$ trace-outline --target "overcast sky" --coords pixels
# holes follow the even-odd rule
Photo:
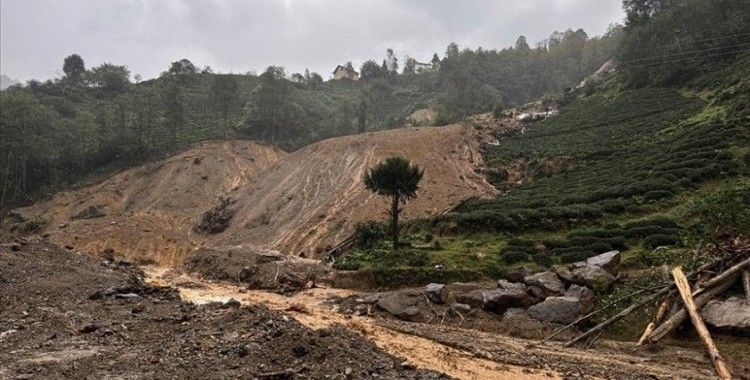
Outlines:
[[[0,0],[0,72],[16,79],[46,79],[60,75],[63,58],[72,53],[81,54],[88,68],[107,61],[128,66],[133,74],[139,73],[145,78],[154,77],[166,69],[171,61],[187,58],[200,67],[207,65],[220,72],[260,72],[270,64],[283,65],[289,73],[310,68],[328,78],[336,64],[352,60],[357,68],[367,58],[383,59],[386,48],[393,48],[401,61],[405,54],[427,62],[435,51],[442,55],[448,43],[453,41],[464,47],[493,49],[510,46],[519,35],[525,35],[530,44],[546,38],[552,31],[583,27],[591,36],[604,34],[608,25],[623,19],[620,0],[479,0],[475,1],[417,0],[241,0]]]

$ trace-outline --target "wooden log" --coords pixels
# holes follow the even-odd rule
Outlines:
[[[745,268],[742,273],[743,284],[746,298],[749,302],[750,300],[750,269]]]
[[[687,279],[682,271],[681,267],[677,267],[672,270],[672,274],[678,291],[689,314],[692,322],[705,346],[713,363],[717,373],[721,379],[731,379],[731,374],[725,362],[712,339],[699,313],[693,298],[691,289]]]
[[[720,283],[724,283],[727,278],[743,271],[746,267],[750,266],[750,257],[731,267],[719,275],[704,283],[701,288],[696,290],[691,296],[695,297],[706,291],[708,289]]]
[[[668,318],[660,325],[654,329],[651,333],[643,342],[651,344],[660,340],[684,322],[688,316],[685,308],[683,307]],[[694,299],[697,308],[700,309],[713,298],[727,290],[733,284],[737,277],[737,273],[732,277],[728,278],[726,282],[708,290]]]

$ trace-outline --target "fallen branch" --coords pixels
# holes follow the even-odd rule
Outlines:
[[[698,312],[688,281],[680,267],[677,267],[672,270],[672,273],[675,283],[692,322],[705,346],[713,363],[719,377],[723,379],[731,379],[731,374],[728,369],[724,360],[719,352]]]
[[[548,341],[552,338],[558,335],[573,326],[623,301],[631,298],[651,290],[659,289],[664,286],[659,286],[657,287],[645,288],[633,293],[624,296],[619,298],[596,310],[577,319],[573,322],[557,330],[537,344],[542,344]],[[530,347],[536,346],[534,343]]]
[[[743,283],[745,295],[747,300],[750,301],[750,270],[746,268],[745,268],[742,273]]]
[[[710,280],[704,283],[701,288],[694,291],[692,295],[694,298],[707,290],[708,289],[716,285],[724,282],[728,278],[732,276],[741,272],[745,267],[750,266],[750,258],[748,258],[731,267],[719,275],[714,277]]]
[[[642,335],[638,341],[637,345],[643,345],[646,339],[652,332],[655,328],[664,318],[666,314],[668,309],[670,308],[672,291],[663,299],[659,306],[655,317],[653,321],[648,324]]]
[[[684,307],[673,314],[663,323],[652,331],[650,335],[643,342],[651,344],[657,342],[679,326],[687,319],[687,313]],[[711,300],[728,289],[735,281],[738,275],[737,273],[732,277],[728,278],[725,283],[719,285],[704,292],[700,295],[694,298],[694,302],[699,310],[700,309]]]
[[[656,299],[670,290],[673,285],[668,285],[660,290],[660,291],[651,295],[636,303],[634,303],[616,315],[598,324],[586,332],[571,340],[570,340],[563,345],[565,347],[569,347],[578,342],[602,330],[606,327],[618,321],[629,314],[633,311]]]

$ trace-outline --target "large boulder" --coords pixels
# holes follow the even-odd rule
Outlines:
[[[455,302],[459,303],[466,304],[474,308],[482,307],[484,304],[484,292],[488,290],[485,289],[479,289],[468,292],[458,292],[453,295]]]
[[[726,328],[746,332],[750,332],[750,301],[743,298],[736,297],[732,297],[723,301],[713,300],[707,303],[701,310],[701,315],[706,323],[719,328]]]
[[[581,307],[580,314],[587,314],[594,310],[595,302],[595,297],[594,292],[590,289],[586,287],[577,285],[578,284],[572,284],[566,291],[564,295],[567,297],[577,298],[581,302]]]
[[[422,292],[416,289],[407,289],[386,293],[381,295],[377,302],[377,306],[398,318],[411,321],[420,319],[421,315],[421,312],[418,306],[420,300],[422,296]]]
[[[446,286],[443,284],[431,283],[425,286],[424,292],[427,297],[431,302],[439,304],[443,302],[440,296],[442,289]]]
[[[601,286],[606,289],[615,281],[615,277],[600,266],[586,264],[577,268],[572,271],[573,277],[573,282],[577,284],[592,288],[595,286]]]
[[[617,274],[621,256],[619,251],[613,250],[588,258],[585,262],[585,264],[598,266],[604,269],[613,275]]]
[[[500,289],[506,289],[510,290],[515,289],[526,291],[526,287],[527,286],[522,283],[510,282],[506,280],[502,279],[501,279],[497,281],[497,288]]]
[[[528,285],[537,287],[543,290],[547,296],[554,295],[561,295],[565,290],[564,285],[555,273],[550,271],[546,271],[527,276],[524,278],[524,282]]]
[[[487,290],[482,292],[483,302],[482,307],[487,310],[500,314],[504,313],[508,309],[514,307],[525,307],[532,304],[532,300],[524,289],[499,289]]]
[[[457,302],[457,297],[462,297],[461,294],[465,294],[477,290],[482,290],[485,288],[482,284],[474,283],[455,283],[444,286],[441,290],[440,293],[440,298],[442,302],[448,305]],[[479,297],[481,298],[481,294]]]
[[[579,299],[572,297],[548,297],[542,302],[532,306],[527,309],[528,315],[535,319],[546,322],[561,323],[569,324],[575,321],[581,315],[581,303]]]
[[[561,265],[555,265],[552,267],[552,271],[556,273],[558,277],[567,283],[572,283],[573,281],[573,275],[569,268],[567,266]]]
[[[525,277],[530,275],[534,272],[532,270],[526,267],[521,267],[509,272],[504,276],[507,281],[518,283],[523,281]]]

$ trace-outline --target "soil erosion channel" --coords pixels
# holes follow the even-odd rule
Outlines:
[[[314,329],[329,327],[336,324],[359,333],[392,355],[403,357],[411,364],[420,368],[436,370],[460,379],[563,378],[566,374],[582,371],[590,376],[595,374],[608,375],[629,373],[634,378],[654,376],[658,378],[696,378],[696,362],[685,366],[684,370],[679,369],[664,358],[648,358],[630,353],[617,347],[599,350],[561,349],[557,343],[541,346],[529,347],[533,341],[455,327],[440,326],[440,337],[419,333],[424,330],[436,330],[429,325],[421,323],[397,323],[372,317],[346,315],[337,311],[330,301],[331,297],[344,297],[355,293],[346,289],[315,288],[288,296],[256,290],[249,290],[232,285],[209,282],[184,275],[174,276],[167,268],[145,267],[147,280],[154,285],[166,285],[177,287],[183,299],[196,303],[225,302],[233,298],[246,305],[264,305],[271,309],[281,311],[293,317],[303,324]],[[500,347],[506,355],[482,356],[483,349],[491,351],[493,347]],[[529,367],[518,361],[519,356],[537,363],[550,363],[554,364]],[[474,347],[474,343],[479,343],[479,347]]]

